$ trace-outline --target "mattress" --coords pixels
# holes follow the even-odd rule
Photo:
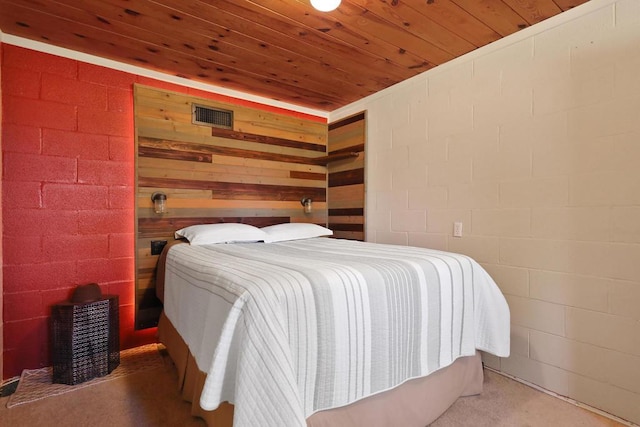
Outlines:
[[[167,254],[165,276],[165,313],[187,345],[200,371],[207,374],[200,400],[202,409],[213,410],[225,401],[235,404],[234,423],[238,427],[256,425],[303,426],[307,418],[317,411],[340,407],[393,388],[413,378],[420,378],[452,364],[457,358],[475,354],[476,348],[505,358],[509,353],[509,311],[503,296],[484,269],[469,257],[435,250],[324,238],[285,242],[194,246],[186,244],[173,246]]]

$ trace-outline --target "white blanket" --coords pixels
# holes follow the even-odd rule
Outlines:
[[[235,404],[234,426],[304,426],[306,418],[317,411],[341,406],[394,387],[410,379],[427,375],[450,364],[458,357],[473,355],[477,348],[502,357],[509,356],[509,310],[503,295],[484,269],[467,256],[427,249],[324,238],[315,238],[289,242],[209,245],[205,246],[175,245],[168,253],[165,282],[165,313],[189,346],[200,370],[208,374],[200,403],[205,410],[214,410],[223,400]]]

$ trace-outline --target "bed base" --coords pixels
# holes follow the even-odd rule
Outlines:
[[[473,395],[481,393],[483,384],[483,371],[480,353],[473,356],[459,358],[453,364],[425,377],[411,380],[391,390],[374,395],[343,407],[316,412],[307,419],[307,427],[361,426],[365,425],[369,427],[384,427],[397,425],[422,427],[431,423],[449,408],[458,397]],[[231,427],[233,423],[233,405],[225,402],[213,411],[206,411],[199,407],[200,394],[203,388],[206,374],[199,370],[185,343],[167,317],[162,313],[158,328],[160,342],[164,344],[178,371],[178,383],[183,399],[192,403],[192,415],[203,418],[209,427]]]

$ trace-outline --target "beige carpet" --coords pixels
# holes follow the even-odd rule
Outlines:
[[[164,351],[158,352],[158,346],[154,345],[156,350],[150,354],[160,358],[161,363],[150,370],[145,368],[139,371],[83,387],[71,386],[75,389],[71,392],[64,393],[8,408],[6,404],[13,395],[0,398],[0,426],[23,427],[152,427],[159,426],[202,427],[206,424],[200,419],[191,416],[189,403],[183,401],[177,390],[178,379],[176,369]],[[126,355],[124,350],[121,354],[121,364]]]
[[[6,404],[12,396],[0,398],[0,426],[30,427],[51,426],[59,427],[76,426],[108,427],[205,426],[203,420],[190,416],[190,404],[183,401],[177,390],[177,374],[175,368],[164,351],[159,351],[160,357],[164,362],[152,369],[146,369],[83,387],[64,393],[7,408]],[[507,427],[545,427],[549,426],[572,427],[618,427],[624,425],[548,395],[491,371],[485,370],[484,391],[481,395],[461,398],[444,414],[430,427],[502,426]]]
[[[483,393],[479,395],[459,398],[452,407],[433,423],[430,427],[457,427],[462,426],[485,427],[545,427],[549,426],[558,427],[620,427],[625,425],[542,392],[485,368]]]
[[[52,382],[52,368],[48,367],[34,370],[24,370],[20,378],[16,392],[9,397],[7,408],[74,391],[125,376],[151,369],[155,369],[163,366],[163,359],[158,350],[157,343],[131,349],[120,351],[120,364],[108,375],[92,379],[76,385],[57,384]]]

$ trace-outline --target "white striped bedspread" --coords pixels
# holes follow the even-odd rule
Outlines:
[[[304,426],[306,418],[317,411],[341,406],[394,387],[410,379],[427,375],[450,364],[458,357],[474,355],[476,348],[505,358],[510,353],[509,309],[498,287],[482,267],[467,256],[428,249],[325,238],[313,238],[279,243],[248,243],[198,246],[174,245],[167,256],[165,286],[165,312],[192,352],[200,370],[208,374],[200,402],[202,408],[213,411],[223,400],[235,404],[234,426]]]

